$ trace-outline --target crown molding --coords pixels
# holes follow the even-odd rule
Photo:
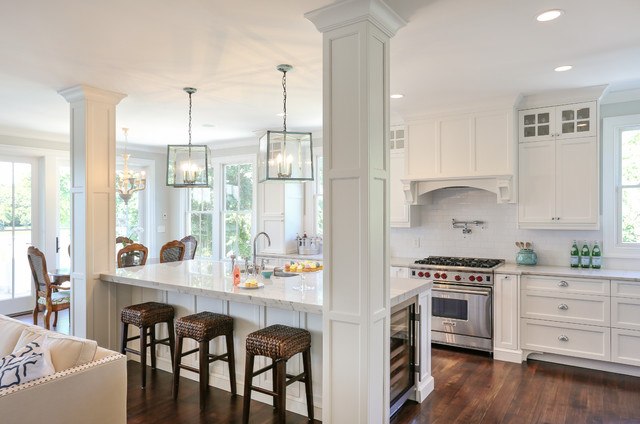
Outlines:
[[[389,37],[393,37],[399,29],[408,23],[401,17],[387,4],[381,0],[347,0],[337,3],[331,4],[327,6],[305,13],[305,18],[312,22],[320,32],[326,32],[356,23],[368,21],[375,25]]]

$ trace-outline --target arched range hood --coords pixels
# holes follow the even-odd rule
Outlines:
[[[516,199],[513,187],[513,175],[495,175],[491,176],[457,177],[451,177],[440,179],[404,179],[402,180],[406,203],[411,204],[420,204],[420,196],[439,189],[450,188],[469,187],[488,191],[496,194],[498,203],[515,203]]]

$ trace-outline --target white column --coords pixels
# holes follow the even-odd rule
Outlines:
[[[390,38],[405,22],[381,0],[349,0],[305,14],[323,34],[323,107],[324,207],[324,249],[323,364],[323,423],[377,423],[389,421],[389,183],[389,152],[388,145],[389,123],[389,54]]]
[[[115,270],[115,107],[126,95],[82,85],[78,85],[58,92],[70,103],[71,143],[71,172],[72,230],[71,234],[72,266],[71,272],[72,284],[71,320],[73,335],[97,340],[99,346],[108,347],[113,344],[118,322],[109,322],[108,310],[112,301],[107,285],[99,280],[100,273]]]

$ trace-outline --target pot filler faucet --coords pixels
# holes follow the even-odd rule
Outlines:
[[[269,247],[271,243],[269,235],[265,232],[260,232],[254,237],[253,244],[253,269],[257,274],[257,270],[256,251],[256,247],[257,241],[260,235],[264,235],[266,237]]]

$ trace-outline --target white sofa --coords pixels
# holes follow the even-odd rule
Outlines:
[[[0,422],[4,424],[24,424],[28,423],[67,424],[81,423],[104,424],[126,424],[126,401],[127,397],[126,356],[116,352],[98,347],[95,341],[73,337],[50,331],[0,315],[0,358],[10,354],[17,345],[21,346],[41,335],[46,335],[50,343],[51,360],[55,369],[54,374],[0,390]]]

